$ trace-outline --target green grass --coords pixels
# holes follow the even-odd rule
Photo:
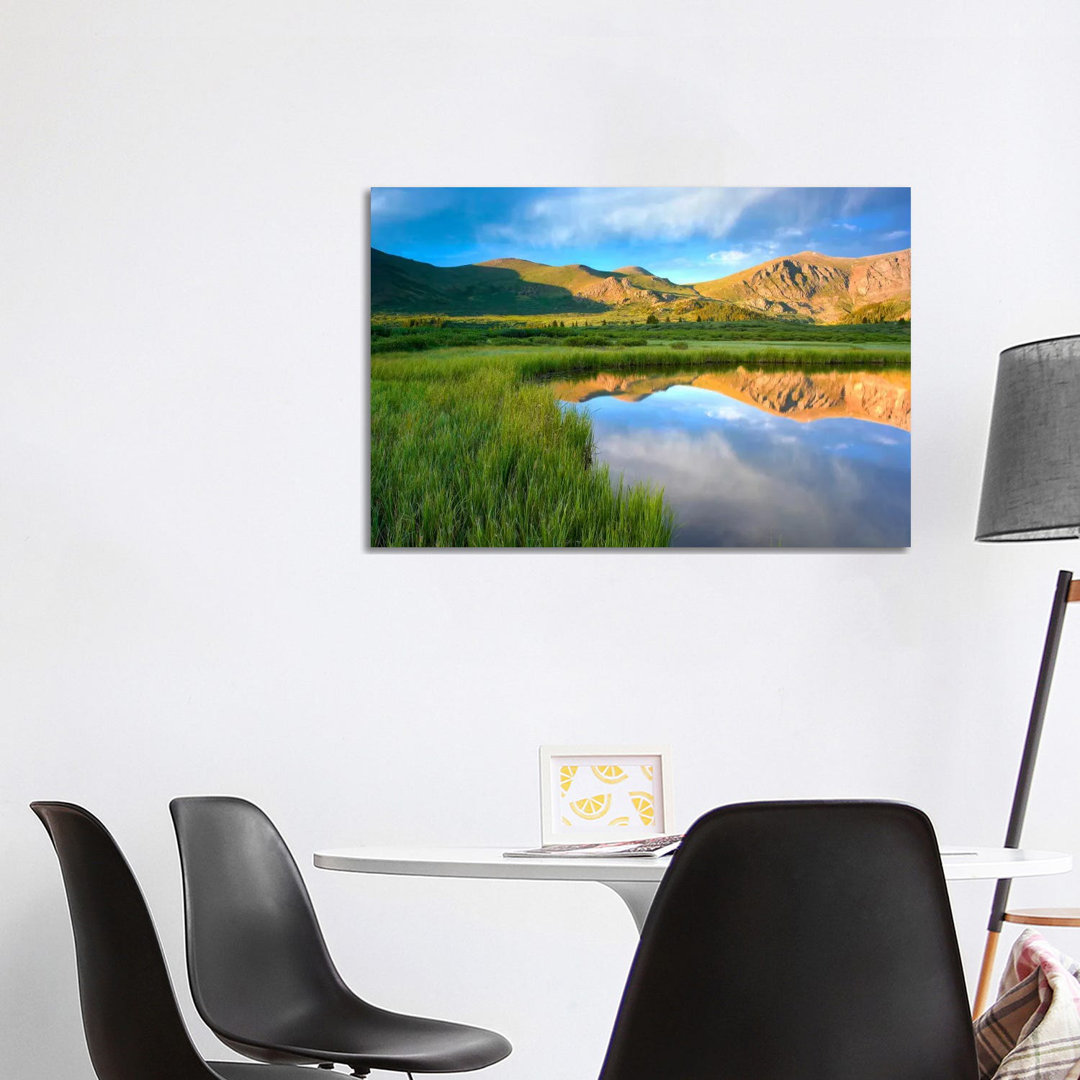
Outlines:
[[[612,490],[606,466],[594,466],[591,428],[587,418],[558,408],[548,387],[523,384],[510,364],[488,365],[473,357],[453,359],[444,367],[433,364],[373,373],[371,396],[371,542],[373,546],[526,547],[667,546],[674,523],[660,493],[639,487]]]
[[[897,365],[907,358],[899,349],[816,345],[802,348],[726,342],[676,351],[663,336],[651,347],[581,349],[551,346],[522,349],[517,338],[507,338],[499,345],[400,350],[373,355],[371,365],[371,544],[375,547],[655,547],[669,544],[675,521],[659,490],[642,487],[612,487],[607,467],[595,463],[591,428],[587,417],[559,407],[543,379],[573,374],[624,369],[665,371],[687,366],[780,366],[807,371],[837,366]]]
[[[547,348],[555,346],[610,348],[668,344],[673,341],[686,341],[691,348],[740,346],[748,342],[775,342],[786,347],[847,346],[851,348],[910,348],[910,324],[906,322],[874,322],[824,325],[775,320],[746,320],[731,322],[687,320],[652,324],[568,317],[554,318],[450,318],[442,316],[376,316],[371,324],[371,353],[376,355],[409,350],[416,351],[457,347],[513,344],[518,346]]]

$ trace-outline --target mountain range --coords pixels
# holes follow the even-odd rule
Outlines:
[[[866,372],[836,371],[813,373],[790,371],[752,370],[741,367],[702,373],[680,373],[658,376],[644,376],[637,374],[599,373],[590,378],[551,383],[552,390],[560,400],[582,402],[601,396],[613,396],[628,402],[635,402],[680,385],[712,390],[770,413],[799,421],[810,421],[825,417],[847,417],[869,420],[910,431],[911,400],[909,371]]]
[[[456,267],[442,267],[371,249],[371,309],[373,314],[526,315],[550,314],[683,317],[724,320],[775,318],[824,323],[889,321],[910,318],[910,249],[855,258],[827,256],[810,250],[775,258],[728,276],[694,284],[677,284],[634,264],[606,272],[581,264],[553,266],[522,259],[504,258]]]

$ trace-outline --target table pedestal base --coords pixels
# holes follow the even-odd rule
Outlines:
[[[634,920],[637,930],[640,935],[658,887],[659,882],[601,882],[607,887],[619,895],[626,905]]]

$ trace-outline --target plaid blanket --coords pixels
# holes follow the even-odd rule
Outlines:
[[[1051,947],[1041,934],[1027,928],[1019,937],[1013,947],[1000,983],[998,1000],[976,1021],[975,1032],[980,1080],[1080,1080],[1080,965]]]

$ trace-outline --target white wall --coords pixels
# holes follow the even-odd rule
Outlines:
[[[26,802],[54,797],[86,803],[114,829],[148,892],[184,1002],[178,872],[166,801],[176,793],[235,792],[265,805],[306,867],[315,848],[357,842],[522,843],[536,839],[535,751],[540,742],[670,741],[682,823],[717,802],[759,797],[860,795],[903,798],[927,808],[946,842],[1000,843],[1056,570],[1080,567],[1075,545],[976,546],[972,539],[997,351],[1018,341],[1080,331],[1076,275],[1080,8],[1063,2],[860,4],[373,2],[11,2],[0,26],[3,174],[0,606],[4,877],[0,931],[4,1072],[44,1058],[59,1076],[90,1078],[78,1017],[69,929],[55,859]],[[915,261],[913,544],[909,553],[366,553],[366,189],[373,185],[668,184],[912,185]],[[517,1048],[491,1080],[596,1076],[635,937],[618,898],[595,886],[369,879],[309,870],[308,879],[340,967],[377,1003],[479,1022],[507,1032]],[[1026,833],[1028,844],[1080,852],[1080,817],[1074,810],[1080,627],[1068,626]],[[965,959],[976,966],[991,886],[975,882],[953,888]],[[1080,901],[1077,874],[1015,887],[1028,903]],[[200,1047],[222,1053],[193,1019]]]

